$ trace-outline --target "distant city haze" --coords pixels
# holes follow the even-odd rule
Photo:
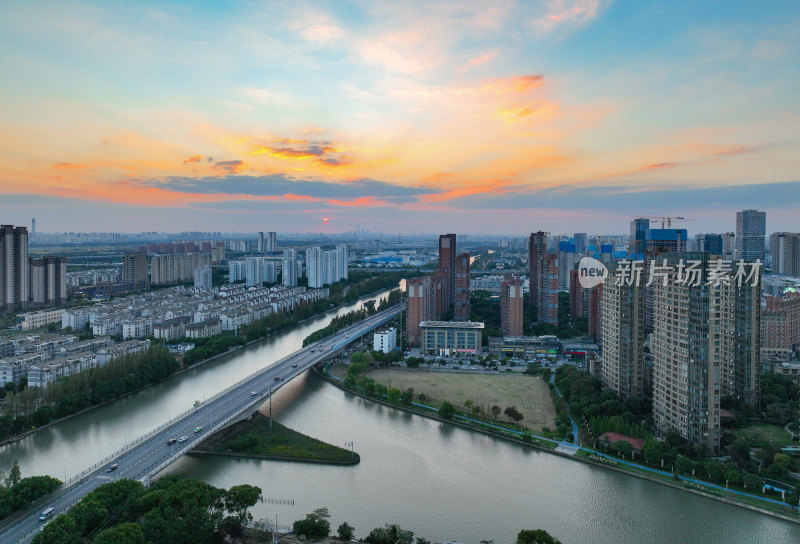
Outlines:
[[[510,234],[542,229],[552,232],[625,232],[632,216],[677,215],[693,219],[688,232],[734,232],[734,213],[747,207],[768,212],[767,232],[798,230],[792,224],[800,197],[800,93],[800,42],[796,36],[800,15],[793,1],[676,4],[595,0],[539,1],[469,5],[455,0],[442,2],[325,3],[306,8],[290,3],[223,4],[135,3],[66,0],[46,6],[18,1],[5,6],[0,24],[4,45],[0,50],[0,215],[4,224],[29,225],[36,216],[38,232],[93,231],[349,232],[359,226],[377,233],[444,232]]]

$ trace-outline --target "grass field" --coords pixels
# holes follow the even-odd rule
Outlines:
[[[475,404],[488,408],[495,404],[502,409],[513,405],[525,416],[520,425],[538,432],[544,427],[555,428],[556,413],[548,387],[538,376],[500,374],[496,375],[451,373],[389,369],[382,368],[369,371],[367,376],[377,382],[387,386],[405,390],[410,387],[414,389],[416,401],[420,392],[426,396],[426,404],[437,405],[446,399],[460,410],[464,410],[465,401],[470,400]],[[497,421],[510,421],[502,413]]]
[[[754,446],[758,446],[770,444],[777,447],[787,446],[792,444],[791,435],[781,426],[762,423],[756,423],[734,431],[737,436],[743,438],[750,444]]]
[[[239,422],[213,435],[202,443],[196,450],[205,452],[236,453],[245,456],[251,456],[298,460],[331,461],[348,463],[358,459],[358,455],[339,447],[328,444],[285,427],[274,421],[270,429],[268,417],[259,414],[248,420]]]

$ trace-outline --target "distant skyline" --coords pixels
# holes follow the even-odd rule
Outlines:
[[[552,232],[624,233],[635,215],[674,215],[693,219],[676,225],[692,233],[735,231],[735,212],[752,207],[767,212],[767,232],[800,230],[796,216],[800,192],[800,13],[795,2],[609,2],[598,0],[403,2],[64,2],[5,2],[0,27],[0,222],[27,226],[35,216],[38,231],[221,231],[346,232],[360,226],[384,233],[439,232],[507,234],[546,230]]]

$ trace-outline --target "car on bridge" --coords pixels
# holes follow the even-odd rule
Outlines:
[[[178,441],[180,443],[182,443],[188,440],[188,437],[186,436],[181,436]]]
[[[109,473],[114,471],[117,469],[119,465],[115,463],[115,464],[110,465],[106,470],[106,472],[110,472]]]
[[[167,442],[168,445],[171,445],[177,442],[177,439],[175,438],[170,438]]]
[[[194,432],[194,433],[198,433],[202,431],[203,429],[202,425],[197,427],[195,427]]]
[[[298,364],[296,363],[292,365],[292,368],[294,368],[298,367]]]
[[[251,391],[250,396],[256,396],[257,394],[257,392],[255,391]]]

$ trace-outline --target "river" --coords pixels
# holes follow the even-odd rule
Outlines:
[[[333,530],[344,520],[355,526],[358,537],[384,523],[396,523],[434,541],[454,540],[476,544],[486,538],[499,544],[514,541],[516,533],[523,528],[543,528],[567,544],[607,542],[622,543],[768,543],[800,541],[800,526],[620,473],[574,461],[380,405],[345,392],[307,372],[282,388],[273,398],[273,413],[278,421],[298,431],[338,445],[352,441],[362,460],[359,465],[347,467],[186,455],[166,471],[191,476],[223,488],[247,482],[261,487],[266,498],[295,500],[294,505],[258,504],[253,509],[255,518],[278,518],[279,525],[289,525],[317,507],[329,507]],[[45,429],[23,440],[0,448],[0,466],[7,467],[18,457],[24,475],[47,473],[60,477],[73,475],[173,415],[238,379],[298,348],[306,335],[331,321],[331,314],[177,376],[147,390]]]

